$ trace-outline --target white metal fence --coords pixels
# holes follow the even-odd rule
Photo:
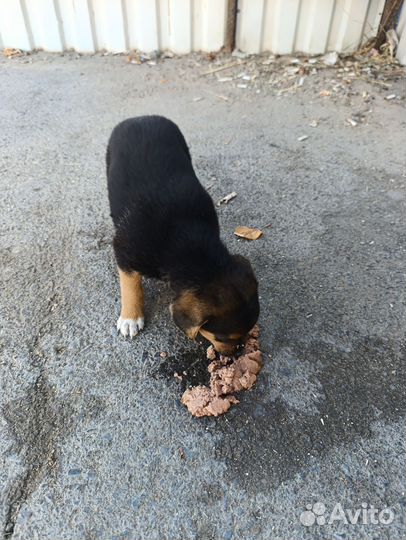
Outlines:
[[[370,37],[376,35],[384,4],[384,0],[275,0],[239,0],[240,14],[238,19],[237,42],[240,49],[249,52],[256,53],[267,50],[280,54],[288,54],[296,51],[312,54],[322,53],[328,51],[352,51],[358,48],[361,43]]]
[[[72,49],[82,52],[91,52],[104,49],[114,52],[120,52],[131,49],[139,49],[147,52],[157,49],[169,49],[177,53],[218,50],[223,46],[225,38],[227,0],[0,0],[0,47],[10,47],[28,50],[37,48],[53,51]],[[257,53],[266,50],[281,54],[296,52],[315,54],[333,50],[342,52],[355,50],[363,41],[376,34],[385,0],[239,0],[238,8],[236,43],[238,48],[249,53]]]
[[[4,47],[11,47],[27,50],[39,48],[51,51],[74,49],[80,52],[92,52],[105,49],[114,52],[120,52],[131,49],[150,51],[158,49],[169,49],[177,53],[187,53],[193,50],[211,51],[220,49],[224,42],[227,0],[0,0],[0,44]]]

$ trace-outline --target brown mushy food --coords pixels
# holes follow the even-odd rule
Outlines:
[[[207,357],[211,362],[208,367],[210,375],[210,387],[200,385],[186,390],[183,395],[181,401],[193,416],[199,417],[208,416],[218,416],[228,411],[232,404],[240,403],[233,392],[250,389],[255,383],[259,372],[262,367],[262,355],[258,343],[259,329],[256,325],[250,332],[244,347],[243,354],[237,358],[221,356],[218,358],[212,345],[207,349]]]

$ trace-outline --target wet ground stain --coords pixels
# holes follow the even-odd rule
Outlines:
[[[315,341],[309,343],[289,344],[298,359],[317,358],[321,364],[316,375],[322,386],[325,398],[318,403],[319,414],[311,414],[289,407],[281,397],[272,399],[272,367],[267,373],[263,371],[257,385],[239,405],[227,415],[227,422],[218,421],[211,423],[209,429],[215,435],[222,434],[222,444],[216,449],[216,458],[228,464],[227,475],[230,482],[236,482],[251,492],[264,491],[296,476],[306,474],[310,457],[320,459],[334,448],[362,439],[368,439],[373,436],[372,424],[378,419],[393,422],[404,416],[406,407],[406,374],[405,369],[406,353],[405,344],[373,337],[355,340],[351,351],[342,351],[333,346]],[[247,463],[251,463],[247,474]],[[325,419],[323,424],[319,418]]]
[[[209,385],[210,375],[207,368],[209,363],[206,357],[206,351],[207,347],[202,346],[197,350],[190,350],[182,349],[175,355],[164,358],[160,358],[161,361],[155,374],[158,377],[177,381],[182,392],[191,386],[204,385]]]

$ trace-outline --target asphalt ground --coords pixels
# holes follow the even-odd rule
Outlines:
[[[3,537],[24,540],[285,539],[400,539],[405,537],[405,470],[404,449],[405,381],[405,113],[404,100],[385,100],[385,90],[360,80],[357,94],[341,100],[325,99],[308,89],[281,95],[224,85],[204,76],[194,57],[169,60],[154,66],[127,64],[121,56],[80,57],[42,55],[0,61],[0,219],[1,225],[0,518]],[[186,383],[205,379],[204,345],[187,340],[172,323],[168,308],[172,294],[167,284],[146,280],[146,329],[131,342],[116,335],[115,325],[119,312],[119,292],[111,242],[113,232],[107,202],[104,155],[108,137],[114,125],[126,117],[152,113],[165,115],[178,123],[188,142],[197,174],[215,201],[234,190],[238,197],[218,209],[223,238],[232,251],[249,257],[259,280],[261,342],[266,361],[255,389],[241,395],[241,403],[222,418],[194,419],[181,404],[182,385],[172,375],[180,369],[187,371]],[[368,121],[353,128],[345,120],[358,105],[365,90],[374,96]],[[238,224],[263,228],[263,237],[253,243],[237,239],[232,233]],[[393,84],[391,92],[405,96],[404,80]],[[350,524],[348,514],[359,511],[358,523]],[[384,513],[363,513],[373,507]],[[308,126],[316,118],[317,129]]]

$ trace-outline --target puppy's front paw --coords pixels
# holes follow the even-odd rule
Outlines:
[[[144,318],[140,317],[136,319],[125,319],[120,316],[117,322],[117,332],[119,332],[125,337],[130,336],[131,339],[138,334],[138,332],[144,328]]]

